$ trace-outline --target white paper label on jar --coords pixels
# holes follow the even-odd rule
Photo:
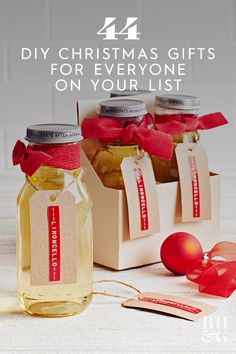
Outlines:
[[[190,143],[192,144],[179,143],[175,151],[178,165],[179,174],[181,190],[182,218],[182,222],[189,222],[203,220],[211,220],[211,201],[210,178],[207,155],[205,150],[200,143]]]
[[[151,162],[148,156],[144,156],[140,157],[127,157],[123,159],[121,167],[125,188],[128,206],[129,224],[130,238],[133,239],[154,234],[160,231],[160,227],[158,203],[155,179]]]
[[[31,259],[30,280],[32,286],[41,285],[72,284],[77,282],[77,223],[75,197],[69,191],[61,192],[57,190],[42,190],[34,193],[29,201],[30,215],[30,233]]]

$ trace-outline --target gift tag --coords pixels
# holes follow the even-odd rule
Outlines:
[[[70,284],[77,282],[77,223],[75,197],[69,191],[61,192],[57,190],[42,190],[34,193],[29,202],[30,224],[31,263],[31,268],[30,277],[32,286],[37,285]]]
[[[129,222],[130,238],[133,239],[154,234],[160,231],[159,220],[159,215],[156,185],[152,165],[150,159],[146,156],[139,157],[127,157],[123,159],[121,167],[126,193],[128,208]]]
[[[187,144],[183,143],[177,146],[175,151],[177,160],[180,180],[182,211],[182,222],[189,222],[203,220],[211,220],[211,201],[210,178],[207,155],[205,150],[200,143]]]
[[[216,311],[216,308],[207,304],[189,299],[180,297],[161,294],[150,292],[146,292],[144,293],[140,293],[137,299],[130,299],[123,301],[122,305],[126,307],[141,309],[155,311],[173,315],[179,317],[193,321],[197,321],[199,319]]]
[[[82,197],[78,189],[77,182],[78,184],[78,176],[75,180],[70,174],[66,173],[65,174],[64,179],[64,183],[66,190],[67,190],[72,193],[72,194],[75,198],[75,204],[77,204],[81,203],[82,199]],[[83,173],[82,171],[79,173]]]

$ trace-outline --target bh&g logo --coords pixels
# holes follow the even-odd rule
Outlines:
[[[205,318],[204,317],[203,326],[203,331],[202,336],[201,338],[204,343],[227,343],[227,331],[228,327],[227,318],[226,316],[209,316]]]
[[[116,24],[115,22],[117,18],[115,17],[106,17],[105,20],[103,27],[97,32],[98,35],[102,35],[104,36],[103,40],[117,40],[119,35],[120,36],[126,36],[124,40],[138,40],[140,39],[139,35],[141,34],[138,32],[137,23],[138,18],[136,17],[127,17],[125,26],[119,31],[117,33],[116,28]]]

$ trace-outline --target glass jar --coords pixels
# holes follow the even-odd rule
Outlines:
[[[161,96],[156,96],[155,101],[155,112],[154,117],[155,123],[163,122],[168,121],[174,120],[182,122],[189,118],[191,119],[195,119],[198,117],[199,105],[199,100],[196,96],[178,95],[165,95]],[[152,155],[151,157],[156,181],[161,183],[168,182],[179,181],[179,176],[178,169],[175,151],[174,151],[171,161],[161,159]],[[200,137],[198,131],[194,130],[189,132],[184,132],[180,134],[173,135],[174,150],[179,143],[197,143]]]
[[[128,145],[122,145],[118,139],[117,141],[113,141],[104,143],[97,150],[91,161],[93,167],[103,184],[107,187],[115,189],[124,189],[124,184],[121,169],[121,164],[124,157],[137,156],[139,153],[139,148],[135,143],[131,143]],[[124,127],[132,124],[137,125],[141,122],[144,116],[147,112],[144,102],[138,100],[120,99],[114,99],[101,102],[100,105],[100,117],[115,119]]]
[[[92,229],[91,200],[84,182],[82,170],[79,166],[72,170],[45,165],[42,165],[30,176],[26,174],[26,179],[17,199],[17,295],[23,309],[30,314],[49,317],[56,317],[69,316],[82,311],[86,308],[91,301],[92,297],[92,270],[93,266],[92,243]],[[49,237],[49,231],[47,230],[47,242],[45,243],[39,238],[38,242],[40,246],[38,250],[32,248],[32,220],[30,212],[30,201],[33,196],[40,191],[58,191],[55,196],[53,204],[57,204],[57,194],[66,192],[65,190],[70,192],[74,196],[73,203],[73,208],[76,221],[73,231],[76,248],[73,266],[76,272],[73,283],[65,283],[61,281],[49,281],[49,264],[40,264],[39,270],[46,268],[47,276],[47,284],[32,285],[32,263],[35,252],[41,252],[40,247],[47,249],[47,253],[50,254]],[[28,127],[26,139],[29,143],[28,147],[29,151],[37,151],[50,152],[50,148],[73,147],[82,139],[80,128],[72,125],[47,124]],[[66,234],[61,231],[60,240],[60,260],[61,274],[67,266],[64,261],[66,258],[62,246],[70,235],[68,229]],[[66,257],[70,257],[69,253]]]

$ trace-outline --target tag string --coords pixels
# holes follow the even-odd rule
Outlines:
[[[121,281],[113,280],[98,280],[100,281],[95,281],[94,284],[101,283],[116,283],[124,286],[129,288],[133,290],[138,294],[141,294],[141,291],[132,285],[129,284]],[[106,291],[102,292],[93,292],[93,295],[99,295],[111,297],[117,298],[128,299],[131,297],[122,296],[106,292]]]
[[[62,193],[69,189],[70,187],[73,183],[77,183],[77,178],[79,177],[80,179],[83,175],[83,170],[81,169],[80,173],[65,187],[61,190],[60,190],[52,195],[51,197],[54,197],[55,199]],[[26,179],[29,184],[37,191],[40,191],[40,189],[31,182],[27,174],[25,174]]]
[[[139,161],[143,158],[145,158],[149,155],[143,150],[137,149],[137,155],[135,160],[135,164],[138,165]]]

